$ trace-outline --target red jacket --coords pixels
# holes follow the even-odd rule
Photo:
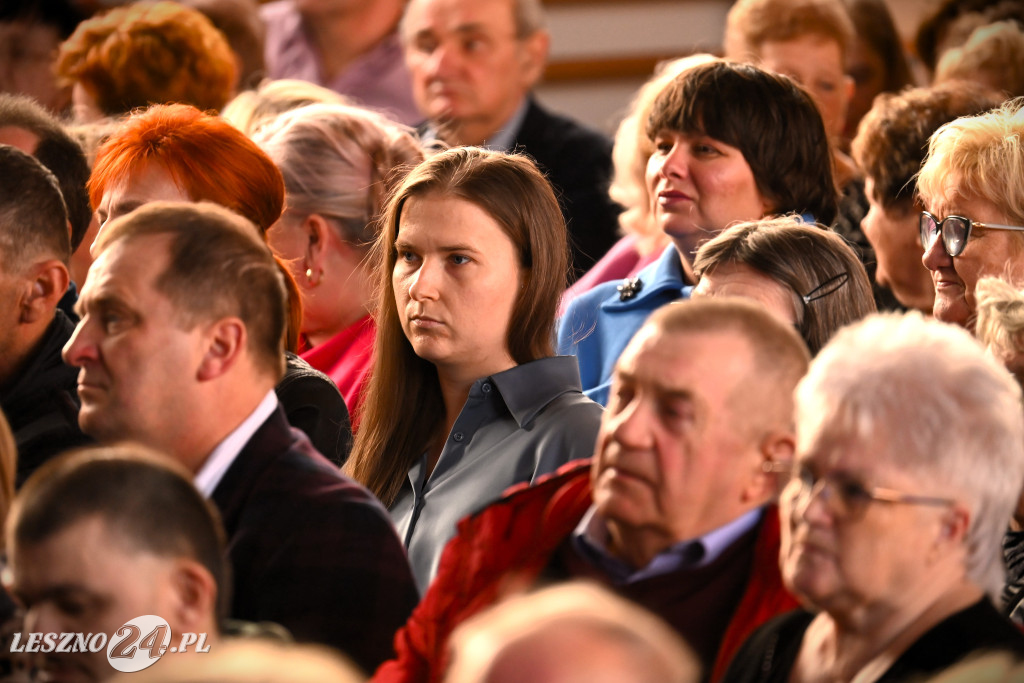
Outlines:
[[[569,463],[532,486],[523,484],[510,488],[500,500],[459,522],[457,534],[443,550],[438,574],[405,626],[395,636],[396,659],[383,663],[370,680],[374,683],[416,682],[421,683],[440,681],[448,664],[447,642],[453,630],[463,621],[499,601],[504,596],[532,586],[564,539],[575,529],[592,503],[589,460]],[[747,587],[724,635],[711,680],[719,680],[733,654],[751,632],[773,616],[799,606],[783,586],[778,566],[779,542],[779,521],[774,507],[768,509],[757,540],[754,565]]]

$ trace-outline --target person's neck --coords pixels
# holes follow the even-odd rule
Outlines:
[[[698,233],[682,237],[671,236],[671,241],[675,247],[678,257],[680,261],[685,284],[691,285],[696,283],[696,279],[693,271],[692,262],[693,256],[700,242],[708,237],[709,233],[699,232]]]
[[[528,96],[528,92],[523,94],[503,110],[492,115],[455,120],[451,119],[436,120],[432,122],[437,132],[437,136],[446,143],[453,146],[478,146],[487,143],[508,125]]]
[[[929,630],[950,616],[974,604],[983,597],[983,591],[963,577],[937,594],[925,580],[920,585],[929,587],[929,591],[907,591],[899,597],[904,601],[897,604],[871,606],[835,617],[824,611],[817,616],[808,631],[803,648],[810,650],[819,665],[809,667],[805,674],[812,673],[811,669],[818,668],[814,678],[820,678],[823,666],[830,680],[851,681],[855,679],[876,680],[912,645]],[[793,681],[809,680],[810,676],[800,675],[799,663]]]
[[[402,12],[403,2],[394,0],[379,0],[363,4],[359,9],[304,16],[303,24],[316,50],[324,79],[329,82],[340,75],[360,57],[374,47],[397,27]]]
[[[482,371],[479,369],[467,370],[457,367],[437,367],[438,378],[445,410],[444,422],[428,452],[428,477],[436,464],[442,451],[445,442],[466,403],[473,384],[482,377],[487,377],[515,366],[515,362],[509,358],[507,363],[496,364],[492,369]]]
[[[608,532],[608,544],[607,551],[613,556],[626,563],[635,570],[643,569],[659,554],[671,546],[676,541],[660,530],[648,528],[636,528],[623,526],[612,520],[605,520]]]
[[[216,447],[242,424],[257,408],[274,385],[271,380],[262,378],[258,381],[247,382],[244,387],[235,386],[209,387],[213,390],[194,400],[181,402],[190,406],[190,415],[186,415],[182,423],[188,429],[182,429],[173,435],[172,442],[164,445],[164,449],[182,463],[194,474],[199,472]]]
[[[329,326],[324,326],[312,330],[302,332],[310,347],[315,347],[325,343],[357,322],[368,315],[369,311],[364,307],[355,307],[343,314],[336,317]]]
[[[56,314],[55,310],[48,317],[30,323],[14,322],[18,327],[13,344],[0,355],[0,391],[5,391],[19,376],[23,369],[38,352],[44,341]]]

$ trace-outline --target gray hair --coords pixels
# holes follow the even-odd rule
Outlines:
[[[879,445],[891,465],[934,488],[934,494],[954,498],[969,509],[970,524],[965,541],[967,577],[995,597],[1004,582],[1001,542],[1024,483],[1024,417],[1019,386],[968,332],[958,327],[925,319],[918,311],[905,314],[876,314],[839,332],[814,360],[795,393],[798,450],[822,432],[849,437],[863,444]]]
[[[333,221],[346,241],[360,248],[367,248],[375,238],[374,228],[386,197],[405,169],[420,162],[425,156],[411,129],[391,121],[379,114],[356,107],[337,104],[311,104],[282,114],[259,129],[253,139],[281,169],[286,189],[286,209],[307,214],[315,213]]]

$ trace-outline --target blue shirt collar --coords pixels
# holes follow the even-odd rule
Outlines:
[[[765,508],[757,508],[697,538],[684,540],[670,546],[654,557],[648,565],[639,569],[634,569],[608,551],[608,531],[604,522],[593,505],[584,516],[572,535],[572,541],[576,550],[589,562],[604,571],[616,582],[622,584],[632,583],[679,570],[700,568],[714,562],[734,543],[759,523]]]

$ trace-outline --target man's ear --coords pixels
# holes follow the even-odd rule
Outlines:
[[[198,371],[198,380],[203,381],[215,379],[221,376],[231,369],[245,351],[247,343],[247,331],[243,322],[238,317],[226,317],[209,324],[204,335],[205,352]]]
[[[182,632],[203,632],[217,623],[217,609],[218,587],[211,573],[201,564],[193,559],[181,557],[175,560],[170,576],[172,594],[171,615],[173,627]]]
[[[537,30],[531,35],[520,40],[519,55],[524,91],[530,90],[542,76],[547,63],[550,44],[550,34],[545,30]]]
[[[750,502],[774,500],[787,482],[787,475],[795,453],[795,438],[792,433],[773,431],[764,436],[759,447],[759,459],[753,478],[744,493],[744,500]]]
[[[67,290],[70,280],[68,268],[60,261],[55,259],[51,259],[34,264],[29,267],[23,296],[20,303],[20,323],[32,323],[42,319],[48,320],[56,306]]]

